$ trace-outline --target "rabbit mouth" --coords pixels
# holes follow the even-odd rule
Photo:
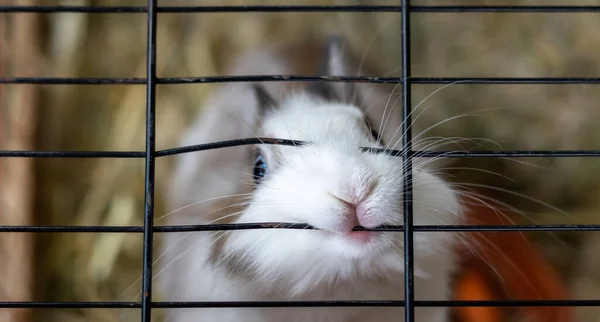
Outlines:
[[[356,244],[365,245],[370,243],[376,239],[383,232],[375,231],[357,230],[353,230],[345,233],[337,235],[341,237],[345,240]],[[364,228],[359,226],[358,226],[354,228]]]
[[[324,233],[331,238],[335,239],[344,243],[348,243],[361,246],[371,244],[379,239],[383,232],[384,231],[373,231],[365,230],[364,231],[365,227],[360,226],[356,226],[349,230],[345,231],[341,230],[319,229]]]
[[[369,231],[352,231],[348,233],[343,235],[346,238],[362,244],[366,244],[370,242],[373,238],[373,237],[377,235],[377,232]]]

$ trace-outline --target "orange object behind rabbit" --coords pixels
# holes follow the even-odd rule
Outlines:
[[[568,300],[567,290],[560,277],[534,246],[528,242],[523,232],[465,232],[464,236],[470,249],[464,247],[459,250],[462,268],[455,283],[453,299],[458,300]],[[537,322],[573,322],[571,307],[523,307],[519,308],[503,307],[454,307],[453,313],[458,322],[501,322],[516,321],[510,311],[512,310],[521,317],[517,320]],[[467,220],[469,225],[506,225],[511,223],[489,206],[480,204],[470,206]]]

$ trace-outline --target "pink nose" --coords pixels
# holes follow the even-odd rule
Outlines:
[[[373,222],[369,207],[368,207],[366,202],[363,201],[358,204],[355,209],[356,217],[360,225],[366,228],[373,228],[379,225]]]
[[[344,203],[346,207],[346,212],[345,214],[348,221],[344,224],[345,228],[343,228],[349,238],[361,243],[368,243],[373,235],[373,232],[367,231],[351,231],[354,227],[359,226],[367,228],[373,228],[377,226],[377,225],[372,224],[372,221],[369,216],[365,202],[360,202],[356,204],[345,202]]]
[[[372,228],[378,226],[373,224],[370,218],[369,210],[364,200],[358,203],[359,204],[350,203],[340,199],[345,205],[347,210],[347,216],[354,221],[354,226],[362,226],[366,228]]]

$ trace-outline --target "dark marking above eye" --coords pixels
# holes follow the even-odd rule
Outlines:
[[[265,111],[274,109],[278,107],[278,104],[274,97],[271,96],[264,87],[263,85],[259,84],[253,84],[252,86],[254,93],[256,99],[261,113],[265,112]]]
[[[364,118],[364,119],[367,126],[374,140],[375,140],[382,145],[384,145],[384,143],[383,139],[376,129],[372,126],[372,122],[370,120],[366,115]]]

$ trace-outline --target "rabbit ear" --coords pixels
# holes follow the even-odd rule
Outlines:
[[[253,84],[252,86],[254,93],[254,95],[257,101],[259,112],[262,116],[266,112],[277,108],[279,105],[275,99],[267,92],[263,85],[259,84]]]
[[[350,68],[347,66],[348,60],[344,52],[347,46],[345,39],[341,36],[336,35],[329,38],[325,46],[321,59],[317,73],[318,76],[350,76]],[[354,84],[347,82],[334,82],[318,81],[310,84],[308,88],[310,92],[322,97],[327,100],[331,100],[349,103],[353,103],[357,98]]]

